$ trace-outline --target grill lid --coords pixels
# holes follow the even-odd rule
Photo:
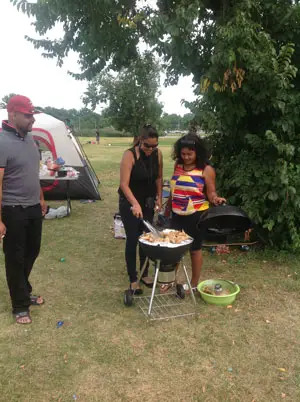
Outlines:
[[[203,229],[209,233],[227,235],[244,232],[250,228],[252,224],[250,219],[244,211],[240,208],[235,206],[227,205],[221,205],[219,206],[214,206],[210,208],[202,214],[198,224],[199,229]]]

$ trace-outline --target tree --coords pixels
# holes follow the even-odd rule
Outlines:
[[[78,78],[92,79],[109,63],[112,69],[117,71],[124,67],[128,67],[132,61],[138,58],[137,46],[143,33],[147,28],[145,24],[145,16],[151,11],[147,6],[139,13],[135,0],[93,0],[89,1],[75,0],[48,1],[38,0],[35,4],[25,0],[11,0],[17,7],[29,16],[33,16],[35,20],[34,25],[37,32],[42,35],[53,28],[58,20],[63,24],[64,34],[62,38],[52,41],[48,39],[38,39],[28,38],[36,48],[41,48],[45,50],[45,57],[57,57],[58,65],[62,65],[64,57],[72,50],[79,52],[80,56],[79,63],[83,74],[73,74]]]
[[[299,76],[293,62],[298,60],[300,32],[298,27],[300,19],[299,7],[292,2],[281,1],[279,15],[274,2],[240,2],[236,5],[229,7],[220,14],[216,13],[212,62],[200,79],[199,91],[203,95],[193,104],[196,117],[203,128],[213,134],[211,138],[214,149],[214,161],[218,169],[219,186],[231,202],[242,206],[259,226],[262,235],[272,244],[284,248],[300,249],[299,227],[300,219],[300,136],[300,109]],[[282,22],[282,15],[286,16]]]
[[[8,102],[11,97],[17,95],[13,93],[11,93],[9,94],[4,96],[1,101],[0,106],[0,108],[6,108]]]
[[[91,82],[83,100],[86,105],[90,104],[93,110],[99,102],[109,103],[107,107],[103,112],[103,115],[109,118],[115,128],[121,131],[123,130],[136,136],[138,135],[140,127],[145,123],[150,123],[154,125],[159,124],[159,120],[162,110],[162,105],[157,101],[156,97],[158,93],[159,83],[159,66],[150,53],[146,53],[145,55],[137,59],[127,68],[122,68],[118,75],[116,76],[109,72],[103,72],[96,76]]]
[[[193,125],[194,119],[194,115],[191,113],[186,113],[181,119],[181,126],[183,130],[190,130],[192,125]]]
[[[49,56],[57,57],[60,64],[70,48],[79,52],[83,76],[88,78],[100,72],[106,63],[118,70],[137,58],[137,45],[140,37],[158,53],[166,70],[168,83],[176,83],[180,75],[193,74],[198,99],[191,106],[199,125],[209,133],[214,149],[213,153],[222,192],[230,201],[242,206],[259,226],[270,243],[294,249],[300,249],[300,234],[298,229],[300,222],[300,74],[296,71],[300,61],[300,0],[157,0],[156,7],[144,6],[138,7],[139,2],[132,0],[108,1],[92,0],[86,3],[80,0],[48,2],[38,0],[37,4],[29,4],[24,0],[15,0],[23,10],[37,19],[35,25],[37,32],[43,35],[59,20],[64,23],[65,35],[60,41],[51,41],[43,39],[31,39],[35,46],[44,48]]]
[[[188,130],[191,122],[193,120],[194,116],[193,114],[189,113],[185,114],[182,118],[180,115],[174,114],[170,114],[164,113],[164,114],[161,119],[161,125],[164,130],[173,131],[175,131]]]

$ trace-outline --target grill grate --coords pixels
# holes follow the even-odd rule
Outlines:
[[[184,299],[179,298],[175,292],[171,292],[166,294],[160,294],[154,295],[152,307],[150,316],[148,313],[149,305],[151,296],[135,296],[134,299],[136,304],[140,309],[147,319],[151,321],[168,319],[182,317],[197,315],[198,313],[195,305],[190,295],[186,295]]]

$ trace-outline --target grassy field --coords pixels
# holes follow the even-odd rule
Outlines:
[[[231,309],[204,304],[197,296],[198,318],[182,318],[166,321],[148,323],[136,306],[128,308],[123,305],[122,296],[128,284],[124,261],[124,240],[114,240],[112,231],[113,215],[118,209],[117,187],[119,162],[123,151],[130,145],[129,139],[101,138],[101,145],[85,144],[84,148],[101,180],[100,192],[104,200],[86,205],[74,200],[72,216],[59,220],[45,221],[42,250],[33,271],[32,280],[36,294],[44,295],[46,302],[45,306],[32,308],[33,323],[28,326],[15,325],[10,312],[10,303],[4,274],[3,255],[1,255],[0,292],[0,317],[1,321],[0,344],[0,402],[81,401],[244,401],[248,402],[273,401],[300,401],[300,262],[297,256],[267,251],[252,251],[245,253],[233,249],[229,255],[217,256],[205,252],[202,279],[222,277],[239,283],[242,290]],[[165,159],[165,179],[169,178],[173,164],[170,158],[170,145],[173,139],[162,139],[160,143]],[[61,328],[56,328],[57,321],[65,321]],[[53,207],[62,203],[50,202]],[[62,256],[66,262],[59,262]]]

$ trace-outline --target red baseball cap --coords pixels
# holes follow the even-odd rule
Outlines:
[[[8,113],[13,112],[18,112],[26,114],[35,114],[40,113],[39,111],[35,110],[33,105],[29,98],[26,97],[21,95],[13,95],[9,100],[7,104],[7,109]]]

